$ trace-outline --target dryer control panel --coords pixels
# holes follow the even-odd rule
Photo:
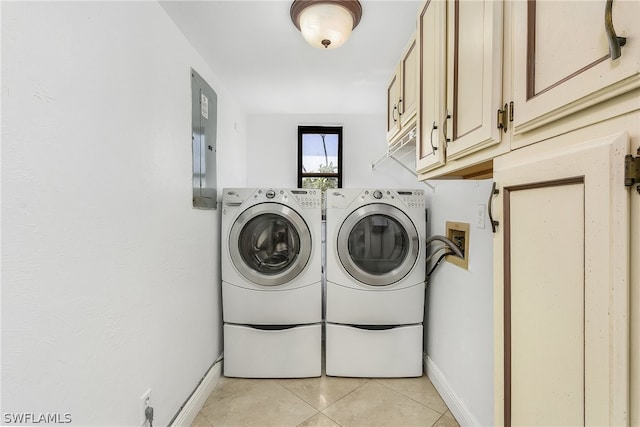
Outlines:
[[[405,190],[383,189],[366,189],[368,190],[363,190],[360,196],[361,201],[381,201],[398,200],[404,203],[405,206],[409,208],[418,208],[425,209],[425,194],[424,190]]]
[[[419,208],[424,209],[426,201],[425,200],[425,194],[424,190],[397,190],[398,198],[404,202],[409,208]]]

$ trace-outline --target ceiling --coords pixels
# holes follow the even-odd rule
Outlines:
[[[291,21],[289,11],[292,1],[276,0],[255,0],[160,1],[160,4],[212,69],[226,92],[237,100],[248,114],[384,114],[386,107],[386,87],[416,26],[417,13],[420,1],[398,0],[361,0],[363,14],[361,22],[344,45],[332,50],[317,49],[307,44]]]

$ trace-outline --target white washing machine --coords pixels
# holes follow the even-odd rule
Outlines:
[[[231,377],[264,378],[290,378],[321,376],[322,297],[321,244],[321,220],[322,198],[320,189],[276,189],[230,188],[223,191],[221,236],[222,240],[221,256],[224,335],[224,375]]]
[[[425,285],[425,241],[426,225],[425,194],[422,190],[360,189],[327,190],[326,199],[326,338],[326,374],[332,376],[365,377],[410,377],[422,375],[422,351]]]

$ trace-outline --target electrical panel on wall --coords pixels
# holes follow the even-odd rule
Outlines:
[[[217,190],[216,143],[217,121],[217,94],[195,70],[191,69],[192,113],[192,139],[193,161],[193,207],[205,209],[217,209]]]

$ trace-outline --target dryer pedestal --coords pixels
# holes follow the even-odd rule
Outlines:
[[[319,377],[321,373],[321,324],[317,324],[296,326],[285,329],[260,329],[248,326],[228,324],[224,324],[224,353],[223,372],[225,377],[258,378],[292,378]]]
[[[326,193],[327,254],[326,259],[327,282],[326,297],[326,374],[330,376],[361,377],[418,377],[422,374],[424,302],[425,292],[426,225],[425,196],[424,190],[376,189],[335,189]]]
[[[422,375],[422,352],[423,330],[422,324],[396,326],[385,329],[365,329],[361,327],[326,323],[326,375],[330,376],[353,377],[418,377]]]

